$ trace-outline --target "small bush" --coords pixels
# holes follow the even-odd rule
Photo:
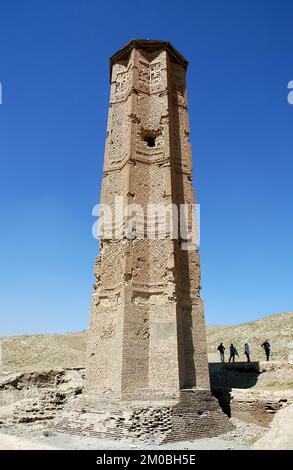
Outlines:
[[[47,437],[51,437],[55,435],[53,431],[49,430],[45,430],[43,433],[43,436]]]

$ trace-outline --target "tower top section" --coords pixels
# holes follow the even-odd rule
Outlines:
[[[116,52],[110,59],[110,68],[112,69],[113,64],[118,61],[127,59],[130,53],[134,49],[143,49],[148,52],[154,52],[157,50],[164,50],[168,52],[172,56],[174,60],[186,69],[188,65],[188,61],[175,49],[169,41],[160,40],[142,39],[133,39]]]

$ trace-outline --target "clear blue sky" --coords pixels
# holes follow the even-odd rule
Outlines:
[[[0,23],[0,79],[3,89],[3,103],[0,107],[0,149],[1,163],[0,186],[1,222],[0,269],[0,335],[19,333],[72,331],[86,328],[93,280],[92,270],[98,244],[91,236],[92,206],[99,200],[109,93],[109,56],[132,38],[168,39],[189,61],[188,86],[195,181],[197,200],[201,205],[201,233],[202,291],[208,323],[235,323],[249,321],[267,314],[293,309],[292,275],[293,267],[292,244],[293,221],[292,214],[292,147],[293,107],[287,103],[287,84],[293,77],[293,2],[284,0],[131,1],[65,0],[1,0]]]

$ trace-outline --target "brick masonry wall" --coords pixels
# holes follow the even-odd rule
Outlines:
[[[80,406],[66,410],[61,417],[55,421],[55,429],[75,434],[79,434],[101,438],[130,438],[134,440],[154,441],[159,443],[166,442],[173,442],[215,436],[229,431],[233,427],[226,416],[219,407],[216,399],[207,391],[181,391],[181,396],[177,401],[143,402],[118,402],[110,404],[96,403],[95,408],[86,408],[81,400]]]
[[[88,339],[87,368],[85,392],[100,399],[124,399],[129,396],[134,396],[146,388],[155,389],[159,392],[173,394],[183,388],[192,387],[210,389],[209,380],[204,312],[200,294],[200,261],[195,242],[190,250],[183,249],[183,240],[172,236],[170,221],[166,225],[163,237],[150,237],[147,230],[147,208],[154,204],[168,210],[174,204],[178,211],[184,203],[189,208],[186,226],[191,227],[193,218],[191,208],[195,201],[192,179],[192,161],[186,85],[186,60],[165,41],[134,40],[111,58],[111,85],[102,187],[100,200],[115,211],[115,197],[120,196],[125,208],[129,203],[139,205],[142,210],[144,220],[140,228],[137,220],[134,236],[129,238],[124,232],[118,237],[101,235],[100,246],[100,255],[96,258],[94,271],[95,279],[92,301]],[[128,223],[126,215],[119,220],[123,229]]]

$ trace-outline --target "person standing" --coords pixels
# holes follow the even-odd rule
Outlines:
[[[235,348],[233,344],[231,344],[230,347],[230,354],[229,361],[230,363],[232,359],[233,364],[235,361],[235,356],[237,355],[239,358],[239,355],[236,348]]]
[[[244,352],[247,358],[247,362],[250,362],[250,350],[249,345],[250,344],[246,343],[244,345]]]
[[[225,362],[224,358],[224,354],[225,348],[223,344],[224,343],[220,343],[220,344],[217,349],[219,351],[220,355],[220,359],[221,363],[224,363]]]
[[[269,361],[270,353],[270,351],[271,347],[269,342],[267,338],[264,343],[261,346],[264,348],[266,356],[266,360]]]

